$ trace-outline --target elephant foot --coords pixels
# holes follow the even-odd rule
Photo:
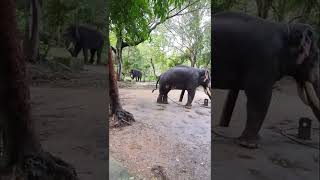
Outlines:
[[[162,99],[160,95],[157,99],[157,103],[162,104]]]
[[[185,105],[184,107],[187,109],[191,109],[192,106],[190,105]]]
[[[253,138],[244,137],[240,137],[236,139],[236,143],[243,147],[250,149],[255,149],[259,148],[259,143],[258,143],[260,138],[259,137]]]

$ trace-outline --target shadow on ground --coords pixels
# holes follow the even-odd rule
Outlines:
[[[256,150],[251,150],[245,149],[234,144],[233,139],[228,139],[217,136],[213,136],[213,179],[217,180],[232,179],[235,177],[240,180],[272,180],[276,179],[283,180],[303,180],[301,179],[315,180],[319,180],[319,150],[295,143],[279,133],[277,130],[278,128],[287,129],[291,129],[284,132],[292,137],[297,134],[298,121],[302,117],[307,117],[312,119],[313,127],[312,140],[303,142],[319,148],[319,125],[318,121],[314,116],[311,110],[303,104],[297,95],[296,87],[292,80],[286,79],[280,82],[280,89],[275,90],[269,110],[261,132],[261,148]],[[236,137],[240,135],[244,127],[246,118],[246,99],[243,93],[240,94],[231,123],[229,128],[217,127],[220,116],[227,91],[219,90],[215,90],[213,98],[213,119],[214,117],[213,129],[217,132],[228,137]]]
[[[45,150],[61,158],[70,163],[75,167],[80,180],[102,180],[107,179],[107,141],[106,137],[107,131],[107,110],[106,97],[106,91],[105,87],[106,81],[105,66],[85,66],[85,70],[79,73],[70,75],[63,79],[51,79],[33,78],[31,89],[31,96],[33,115],[38,133],[42,144]],[[34,73],[31,77],[37,77]]]
[[[164,176],[170,179],[197,179],[201,180],[206,179],[210,179],[210,169],[211,165],[210,146],[211,137],[210,130],[211,124],[210,120],[211,114],[211,107],[206,107],[202,106],[204,99],[208,97],[201,91],[197,91],[192,109],[187,109],[183,106],[186,102],[186,96],[183,103],[177,102],[181,91],[171,91],[169,94],[169,104],[157,104],[156,99],[159,91],[152,93],[150,89],[127,89],[120,89],[120,97],[125,109],[132,113],[137,121],[133,125],[120,129],[110,129],[110,155],[124,166],[128,168],[129,172],[134,175],[137,179],[150,179],[154,177]]]

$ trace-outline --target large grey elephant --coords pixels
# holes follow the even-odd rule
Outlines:
[[[316,35],[312,27],[306,24],[284,24],[271,22],[257,17],[253,17],[245,14],[232,12],[224,12],[213,15],[212,41],[213,77],[213,87],[219,89],[230,89],[222,115],[220,125],[228,127],[237,97],[240,90],[244,90],[247,97],[247,120],[245,128],[238,140],[239,144],[248,148],[258,148],[259,133],[268,109],[272,95],[273,84],[285,76],[291,76],[296,80],[299,94],[304,103],[310,107],[319,121],[320,117],[319,99],[320,95],[319,60],[319,52]]]
[[[170,90],[175,89],[183,90],[187,90],[188,94],[188,98],[187,102],[185,106],[186,108],[190,108],[195,95],[196,89],[199,85],[203,87],[206,94],[211,98],[211,80],[209,71],[206,69],[200,69],[182,65],[180,65],[172,68],[161,74],[157,82],[156,87],[152,92],[157,89],[157,85],[159,81],[159,94],[157,99],[157,103],[161,103],[168,104],[168,94]]]
[[[77,57],[80,51],[83,50],[85,64],[86,63],[88,62],[88,49],[90,49],[91,56],[90,59],[89,63],[93,64],[95,54],[97,54],[97,59],[96,63],[100,65],[101,59],[101,55],[104,41],[101,33],[91,27],[82,25],[72,25],[67,28],[65,33],[64,34],[65,44],[67,48],[67,49],[71,54],[73,57]]]

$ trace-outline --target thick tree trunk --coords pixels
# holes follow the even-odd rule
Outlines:
[[[3,59],[0,62],[0,99],[0,139],[1,143],[0,172],[6,172],[6,174],[2,173],[0,179],[5,179],[16,180],[20,179],[29,180],[39,179],[44,180],[74,180],[78,179],[73,167],[59,159],[43,151],[39,140],[35,134],[30,108],[30,94],[27,82],[26,66],[26,62],[16,37],[17,27],[15,12],[15,0],[2,0],[0,3],[0,21],[2,22],[0,26],[0,55]]]
[[[115,123],[114,127],[121,127],[127,125],[131,125],[131,121],[135,121],[133,115],[129,112],[125,111],[122,107],[121,102],[120,104],[119,90],[117,85],[117,81],[116,72],[115,73],[112,57],[112,51],[110,47],[109,50],[108,61],[109,81],[109,92],[111,103],[111,112],[114,117]]]
[[[190,58],[191,67],[195,67],[196,61],[196,57],[194,55],[190,55],[190,56],[189,60]]]

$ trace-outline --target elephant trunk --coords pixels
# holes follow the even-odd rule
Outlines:
[[[208,96],[211,101],[211,83],[209,83],[208,86],[204,87],[204,91]]]
[[[298,83],[298,93],[303,102],[310,107],[318,120],[320,121],[320,92],[319,83],[320,83],[319,79],[313,83],[307,82],[309,81],[302,83]]]

